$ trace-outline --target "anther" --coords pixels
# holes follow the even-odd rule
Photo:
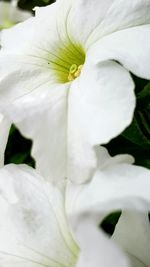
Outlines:
[[[73,74],[78,70],[78,66],[75,64],[73,64],[70,68],[69,72],[72,74]]]
[[[72,81],[78,77],[80,76],[82,68],[83,68],[83,65],[76,66],[78,65],[74,64],[70,67],[68,78],[68,81]]]

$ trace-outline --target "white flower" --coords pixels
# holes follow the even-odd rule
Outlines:
[[[94,171],[98,164],[95,149],[96,145],[105,143],[119,134],[131,123],[135,106],[134,85],[130,73],[131,72],[138,76],[150,79],[150,48],[149,44],[150,34],[150,0],[123,0],[59,0],[52,5],[36,9],[36,17],[14,27],[3,34],[2,40],[3,54],[0,58],[0,108],[17,125],[24,135],[34,140],[32,155],[36,160],[36,168],[45,176],[55,180],[61,177],[69,177],[72,181],[81,182],[91,178]]]
[[[105,158],[103,166],[103,170],[98,170],[91,182],[83,185],[74,185],[62,180],[56,185],[51,182],[47,182],[31,168],[24,166],[7,165],[0,170],[0,209],[1,213],[0,228],[0,265],[3,267],[35,267],[40,265],[47,267],[85,267],[95,267],[99,266],[110,267],[126,267],[128,263],[126,258],[119,248],[113,245],[95,226],[95,221],[100,222],[108,212],[118,208],[125,208],[129,210],[142,208],[149,209],[150,196],[149,192],[150,182],[149,175],[150,171],[140,167],[132,166],[128,163],[122,163],[132,160],[127,157],[110,158],[104,150]],[[92,230],[88,219],[89,214],[94,222]],[[147,201],[148,205],[144,205],[142,201]],[[110,248],[112,253],[107,254]]]

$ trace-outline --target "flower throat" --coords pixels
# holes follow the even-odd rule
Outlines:
[[[49,68],[53,71],[57,82],[61,83],[65,83],[70,82],[74,80],[80,76],[85,60],[85,53],[81,46],[71,43],[70,44],[56,49],[54,54],[49,53],[48,57],[48,62]]]

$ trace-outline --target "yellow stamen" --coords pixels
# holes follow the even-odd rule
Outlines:
[[[72,81],[78,77],[80,76],[82,68],[83,68],[83,65],[76,66],[78,65],[74,64],[70,67],[68,78],[68,81]]]
[[[68,76],[68,81],[73,81],[74,79],[74,77],[70,72]]]
[[[78,66],[75,64],[73,64],[70,68],[69,72],[72,74],[73,74],[78,70]]]

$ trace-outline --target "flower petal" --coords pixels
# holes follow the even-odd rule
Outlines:
[[[72,39],[77,43],[79,43],[83,45],[85,45],[87,39],[90,34],[95,30],[96,26],[100,24],[105,16],[113,1],[109,0],[101,1],[97,0],[93,0],[92,2],[89,0],[79,0],[77,1],[72,1],[71,5],[66,15],[66,25],[69,36]],[[65,7],[64,10],[66,9]]]
[[[36,9],[36,17],[29,18],[29,19],[21,23],[20,23],[13,27],[2,32],[2,39],[1,41],[3,50],[7,53],[18,55],[18,54],[25,55],[32,59],[30,63],[34,63],[35,59],[44,60],[49,58],[51,54],[51,51],[54,52],[56,46],[58,46],[60,39],[59,33],[57,27],[57,23],[58,5],[59,4],[55,3],[45,8]],[[19,43],[18,40],[18,35],[19,37]],[[50,33],[53,32],[53,34]]]
[[[134,266],[134,264],[139,267],[150,266],[150,256],[149,252],[150,238],[150,224],[149,220],[148,215],[147,213],[131,212],[124,211],[121,216],[116,226],[115,231],[113,235],[113,240],[117,242],[131,258],[131,262],[133,262],[132,266]],[[139,265],[136,264],[138,263]]]
[[[101,0],[103,1],[95,0],[92,1],[88,0],[79,0],[77,1],[73,1],[71,7],[68,12],[67,17],[66,23],[69,35],[73,39],[87,47],[103,36],[120,30],[140,25],[149,24],[150,22],[150,13],[149,15],[150,4],[149,0],[132,0],[132,4],[130,0],[123,1],[125,0],[113,0],[115,1],[107,0]]]
[[[87,217],[82,217],[78,223],[78,224],[75,229],[76,235],[78,238],[79,243],[81,249],[77,265],[77,267],[92,267],[92,266],[96,267],[100,266],[111,267],[125,267],[129,266],[127,258],[125,256],[117,246],[110,240],[106,237],[104,235],[93,222],[92,220],[91,220]]]
[[[80,78],[73,83],[71,87],[69,96],[68,133],[68,151],[70,162],[69,169],[70,167],[69,176],[72,181],[78,181],[80,182],[91,178],[91,172],[96,168],[97,162],[95,154],[95,145],[107,143],[113,138],[118,135],[131,123],[135,106],[134,85],[129,73],[121,66],[115,62],[111,61],[93,65],[88,60],[83,69]],[[80,173],[77,178],[75,168],[81,164],[81,169]],[[79,166],[78,171],[80,170]]]
[[[98,166],[97,170],[101,170],[100,171],[105,169],[106,168],[111,166],[112,165],[125,163],[128,164],[133,164],[135,160],[134,159],[131,155],[127,154],[121,154],[111,157],[108,152],[106,148],[101,146],[98,146],[96,149],[96,153],[98,161]]]
[[[0,57],[0,110],[21,130],[22,134],[34,140],[32,154],[36,161],[36,167],[38,171],[48,179],[58,179],[66,176],[66,146],[67,116],[67,96],[69,84],[61,84],[56,82],[56,78],[49,66],[49,57],[51,50],[49,46],[54,46],[56,40],[59,44],[59,38],[57,30],[57,22],[56,18],[57,12],[57,3],[48,7],[48,14],[44,12],[44,17],[41,9],[37,13],[37,17],[29,19],[29,20],[14,27],[9,30],[3,32],[2,39],[2,46],[3,48]],[[55,29],[55,33],[52,38],[51,31]],[[18,44],[18,35],[21,39]]]
[[[130,265],[125,256],[120,250],[118,246],[121,242],[122,247],[126,250],[128,241],[124,242],[125,237],[128,237],[125,232],[118,234],[118,240],[117,237],[117,232],[116,230],[115,238],[116,244],[104,237],[98,230],[99,223],[112,211],[121,209],[130,211],[136,213],[136,210],[143,213],[144,211],[150,210],[150,196],[149,192],[150,180],[150,170],[140,167],[134,166],[127,164],[128,158],[126,158],[125,162],[121,161],[121,155],[111,159],[107,154],[105,150],[103,152],[107,164],[103,164],[102,168],[98,170],[93,178],[90,182],[83,185],[76,185],[68,181],[66,205],[66,210],[76,237],[81,249],[78,266],[86,264],[90,267],[93,266],[117,266],[118,262],[115,263],[117,256],[121,266],[130,266]],[[130,224],[131,220],[129,220],[130,229],[133,230]],[[144,265],[134,265],[140,267],[144,267]],[[102,253],[100,253],[100,248],[103,248]],[[128,224],[123,224],[124,228]],[[140,244],[136,246],[140,249]],[[145,247],[143,246],[141,254]],[[129,237],[129,244],[130,242],[131,237]],[[138,217],[136,217],[136,221],[138,221]],[[141,240],[141,233],[139,237]],[[148,220],[147,222],[147,228],[148,226]],[[134,229],[136,231],[138,227]],[[133,244],[131,239],[131,245]]]
[[[92,180],[88,183],[79,186],[72,183],[68,183],[68,191],[66,204],[69,215],[73,212],[77,214],[81,212],[89,212],[97,214],[98,220],[103,219],[103,215],[114,210],[126,209],[129,210],[150,210],[150,196],[149,192],[150,180],[150,170],[142,167],[134,166],[126,163],[114,162],[114,164],[107,165],[103,168],[98,170],[95,174]]]
[[[0,243],[0,262],[1,266],[8,267],[13,266],[17,267],[22,266],[52,266],[56,267],[63,266],[74,266],[78,249],[73,240],[68,228],[64,212],[64,189],[56,187],[52,184],[45,183],[32,169],[25,166],[9,165],[0,170],[0,206],[1,210],[0,231],[1,240]],[[7,184],[7,188],[3,183]]]
[[[66,152],[67,108],[67,96],[69,84],[57,84],[53,83],[49,69],[45,69],[43,66],[33,65],[29,63],[26,63],[28,57],[14,56],[8,56],[6,61],[5,55],[1,54],[0,64],[5,64],[5,69],[2,68],[0,82],[0,92],[1,96],[0,101],[0,108],[7,118],[14,123],[23,132],[21,133],[34,141],[32,154],[36,161],[37,168],[46,178],[55,179],[66,176]],[[9,64],[8,73],[6,71]]]
[[[103,38],[98,42],[94,45],[91,48],[88,52],[88,55],[95,64],[102,61],[109,60],[116,60],[121,64],[127,69],[136,75],[146,79],[150,79],[150,49],[149,45],[150,39],[150,25],[143,25],[145,26],[140,26],[117,32]]]
[[[40,101],[39,105],[34,104],[31,99],[30,107],[27,103],[28,99],[24,99],[24,113],[27,117],[18,123],[16,122],[17,127],[21,130],[22,134],[33,140],[32,154],[36,161],[36,169],[48,180],[57,182],[58,180],[66,177],[67,159],[67,96],[67,86],[54,88],[52,92],[46,96],[49,97],[49,101],[46,104],[46,100]],[[20,112],[23,112],[19,100],[17,110],[19,105]],[[16,109],[16,105],[14,105],[14,113]]]
[[[17,56],[22,50],[23,52],[27,49],[29,49],[30,44],[29,39],[31,42],[31,40],[33,41],[35,36],[34,33],[35,27],[34,18],[30,18],[30,19],[18,24],[15,26],[8,29],[2,31],[2,33],[1,44],[4,50],[5,48],[7,52],[11,52],[16,53]],[[18,35],[19,37],[19,44],[18,41]],[[31,47],[30,48],[31,50]]]

